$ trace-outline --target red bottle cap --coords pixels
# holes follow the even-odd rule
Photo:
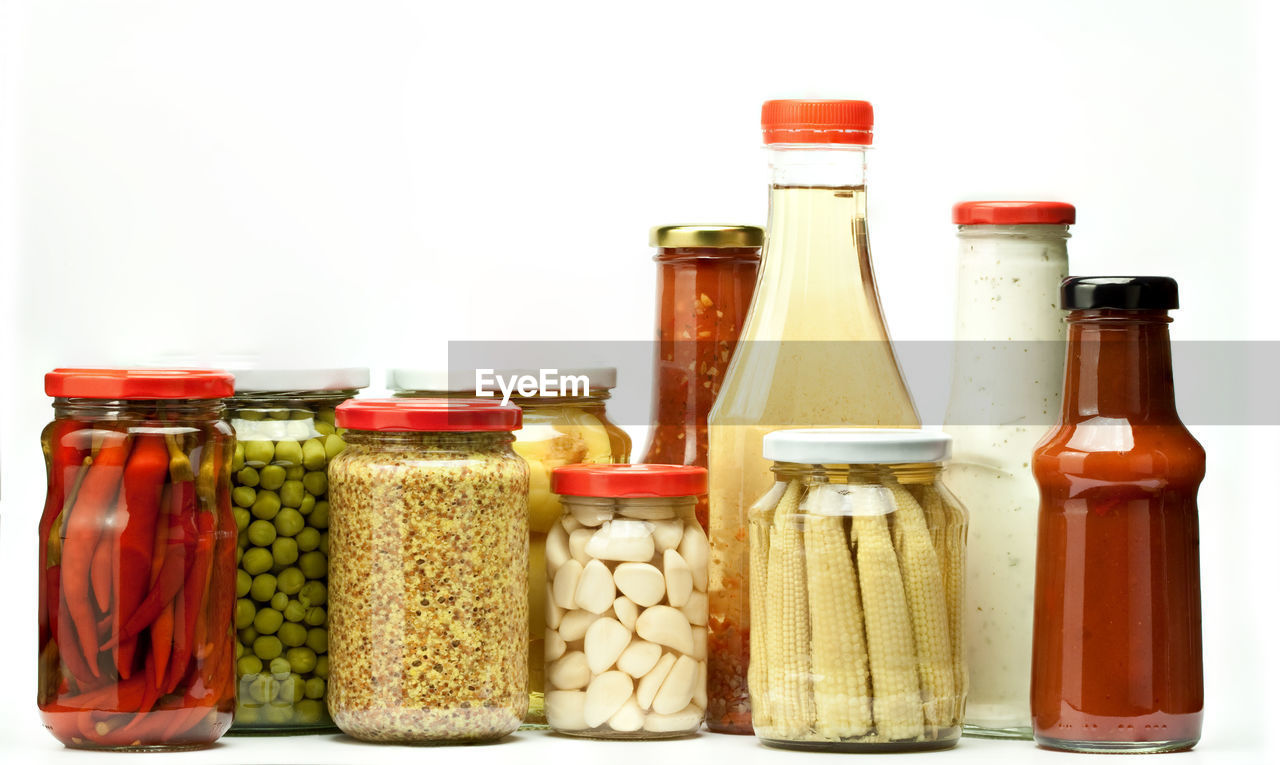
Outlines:
[[[337,427],[373,431],[463,432],[509,432],[521,428],[522,410],[514,405],[503,405],[499,402],[476,399],[460,399],[406,398],[402,399],[351,399],[340,404],[335,411]]]
[[[789,99],[768,101],[763,104],[761,121],[765,144],[797,143],[872,145],[873,109],[869,102],[856,100],[819,100]]]
[[[45,375],[45,394],[52,397],[80,398],[114,400],[179,399],[218,399],[232,396],[234,392],[234,379],[231,373],[219,370],[187,369],[118,369],[58,368]]]
[[[707,492],[707,470],[702,467],[652,464],[578,464],[555,468],[552,473],[551,490],[555,493],[573,496],[629,498],[698,496]]]
[[[1042,201],[974,201],[957,203],[953,206],[952,213],[953,223],[962,225],[1074,224],[1076,219],[1075,207],[1069,203]]]

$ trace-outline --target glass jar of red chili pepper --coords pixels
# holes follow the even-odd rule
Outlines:
[[[655,354],[654,412],[652,433],[643,463],[707,466],[707,416],[713,404],[742,327],[754,290],[765,230],[749,225],[664,225],[650,230],[650,245],[658,248],[657,331]],[[705,531],[709,520],[706,495],[697,498],[696,516]],[[751,733],[749,725],[742,732]]]
[[[231,725],[235,700],[232,610],[235,599],[236,536],[228,482],[235,436],[223,420],[223,399],[233,393],[233,377],[227,372],[196,370],[58,369],[46,375],[45,392],[54,398],[55,419],[41,434],[48,474],[47,498],[39,527],[39,706],[44,725],[66,746],[85,749],[170,750],[197,748],[216,741]]]
[[[1062,308],[1070,312],[1063,406],[1059,421],[1035,451],[1032,468],[1040,489],[1031,700],[1034,739],[1043,747],[1070,751],[1144,753],[1187,750],[1199,741],[1203,711],[1203,678],[1199,574],[1197,490],[1205,474],[1205,451],[1179,420],[1174,401],[1168,311],[1178,307],[1176,281],[1165,277],[1071,277],[1061,284]]]
[[[237,437],[232,466],[232,497],[238,533],[239,566],[236,583],[237,672],[239,689],[233,735],[317,732],[336,729],[326,709],[326,688],[329,671],[327,622],[329,521],[327,466],[346,446],[335,420],[335,407],[369,384],[369,370],[364,368],[332,369],[259,369],[236,371],[236,396],[228,402],[227,413]]]

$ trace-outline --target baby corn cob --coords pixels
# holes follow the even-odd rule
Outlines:
[[[816,712],[816,730],[820,737],[830,741],[866,736],[871,730],[872,714],[868,684],[869,672],[857,580],[844,529],[844,519],[840,514],[824,515],[823,500],[840,489],[830,486],[820,486],[810,492],[804,532],[804,540],[812,638],[813,688]]]
[[[934,736],[939,728],[951,727],[955,714],[955,677],[948,621],[949,617],[941,564],[930,537],[923,510],[912,495],[901,485],[894,482],[887,486],[894,496],[895,506],[892,535],[902,572],[916,645],[924,706],[924,720]]]
[[[951,641],[957,703],[953,723],[962,723],[968,684],[963,607],[963,585],[965,574],[965,519],[961,508],[948,506],[934,486],[924,485],[914,492],[922,505],[940,562],[948,612],[948,627]]]
[[[800,492],[788,490],[775,512],[769,547],[768,564],[766,632],[768,706],[770,735],[787,740],[797,740],[810,736],[816,715],[813,696],[804,548],[798,509]]]
[[[873,694],[873,710],[877,736],[890,740],[917,739],[923,735],[923,712],[920,699],[916,652],[903,584],[885,515],[853,515],[850,543],[854,545],[864,615]]]
[[[775,500],[778,504],[789,503],[797,506],[801,487],[801,481],[792,480],[786,486],[779,500],[776,488],[750,511],[748,528],[750,553],[749,568],[749,603],[752,635],[756,638],[751,642],[748,675],[748,687],[751,697],[752,723],[763,728],[770,724],[769,701],[767,636],[768,600],[767,596],[768,564],[770,552],[770,533],[777,505],[769,500]]]

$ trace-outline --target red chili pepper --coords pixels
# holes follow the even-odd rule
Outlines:
[[[63,601],[70,616],[69,622],[60,625],[60,632],[72,632],[76,635],[90,671],[94,677],[98,676],[95,660],[99,650],[90,595],[90,570],[97,543],[101,535],[105,519],[119,490],[122,469],[129,450],[127,434],[114,431],[102,431],[103,442],[87,473],[71,511],[64,521],[62,588]]]
[[[157,686],[162,682],[169,664],[169,660],[172,650],[175,619],[174,605],[171,601],[163,609],[152,624],[149,631],[149,636],[151,643],[151,657],[156,668]]]
[[[175,628],[175,659],[169,670],[171,676],[165,686],[166,692],[173,692],[185,671],[194,651],[198,623],[205,604],[208,582],[210,577],[216,528],[216,520],[213,511],[197,511],[197,541],[186,584],[179,598],[179,606],[183,617],[181,625]]]
[[[124,502],[116,512],[124,516],[119,537],[118,570],[116,597],[116,628],[127,622],[144,598],[150,586],[157,525],[161,514],[161,501],[169,466],[169,456],[164,437],[158,433],[137,436],[136,444],[125,468],[123,483]],[[115,651],[116,666],[121,677],[128,678],[132,673],[138,638],[134,636],[119,643]]]
[[[119,532],[115,525],[116,510],[110,508],[104,518],[100,538],[93,552],[91,567],[91,589],[98,612],[106,614],[111,613],[111,598],[113,558],[112,553]]]
[[[91,710],[117,713],[134,712],[138,710],[145,695],[148,683],[145,675],[135,675],[133,678],[104,686],[84,693],[59,698],[53,706],[55,710],[59,708],[74,710]]]
[[[49,452],[46,458],[47,476],[46,500],[39,524],[39,570],[46,573],[39,583],[40,623],[40,645],[46,643],[56,632],[55,622],[58,611],[56,604],[57,584],[47,582],[47,569],[51,564],[49,559],[50,537],[63,511],[66,500],[77,483],[87,451],[79,448],[70,436],[82,424],[74,420],[58,419],[50,426],[49,439]],[[49,597],[48,592],[54,592],[54,598]],[[59,554],[61,540],[57,540]],[[48,608],[45,604],[51,603],[54,607]]]
[[[196,540],[196,522],[194,516],[194,484],[191,480],[171,485],[170,496],[170,514],[164,558],[154,584],[142,602],[123,625],[118,637],[113,639],[106,647],[110,648],[119,642],[135,636],[154,622],[161,612],[179,593],[186,577]]]

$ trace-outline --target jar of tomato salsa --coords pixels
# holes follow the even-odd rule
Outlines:
[[[235,704],[234,637],[231,630],[236,581],[236,525],[232,513],[229,478],[235,436],[223,419],[223,399],[233,393],[232,375],[216,370],[56,369],[45,377],[45,392],[54,398],[54,419],[42,433],[49,485],[39,528],[39,707],[43,724],[68,748],[148,751],[192,749],[211,744],[230,727]]]
[[[1059,422],[1035,450],[1032,467],[1040,490],[1031,698],[1034,737],[1042,747],[1069,751],[1145,753],[1187,750],[1199,741],[1203,711],[1203,681],[1197,492],[1205,473],[1205,451],[1179,420],[1174,401],[1168,311],[1178,307],[1176,281],[1165,277],[1071,277],[1061,287],[1062,308],[1070,312],[1063,406]]]

